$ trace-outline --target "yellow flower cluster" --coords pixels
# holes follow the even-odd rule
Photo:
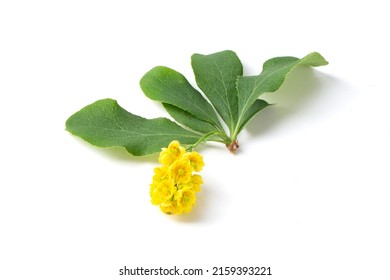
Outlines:
[[[155,205],[159,205],[161,210],[165,213],[178,215],[190,212],[196,200],[196,196],[195,193],[201,190],[200,186],[203,182],[202,177],[197,174],[193,174],[193,172],[200,172],[204,165],[202,156],[196,152],[186,152],[185,148],[182,147],[178,141],[172,141],[167,148],[163,148],[158,160],[163,165],[154,169],[153,181],[150,187],[151,202]]]

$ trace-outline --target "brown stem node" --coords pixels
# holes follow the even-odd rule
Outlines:
[[[235,153],[238,148],[239,148],[238,141],[239,140],[236,140],[232,142],[231,143],[226,145],[226,146],[230,152]]]

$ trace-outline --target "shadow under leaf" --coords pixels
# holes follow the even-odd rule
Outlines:
[[[295,116],[307,114],[315,109],[317,115],[321,114],[328,115],[334,111],[334,105],[337,98],[337,107],[344,106],[346,99],[350,100],[350,95],[343,94],[345,92],[345,85],[341,82],[334,78],[311,68],[305,67],[297,67],[287,78],[284,84],[276,92],[263,94],[260,98],[265,100],[270,103],[275,105],[268,108],[258,114],[246,127],[248,133],[253,136],[265,133],[274,129],[277,125],[282,124],[285,120]]]

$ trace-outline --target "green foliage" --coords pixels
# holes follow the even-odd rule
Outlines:
[[[203,96],[197,90],[192,87],[184,76],[178,72],[169,68],[161,66],[157,66],[145,74],[140,81],[141,88],[147,97],[154,100],[173,105],[193,115],[199,119],[207,122],[219,129],[223,129],[213,108]]]
[[[145,95],[153,100],[161,102],[168,113],[183,127],[165,118],[147,119],[131,114],[119,106],[115,100],[109,99],[101,100],[87,106],[70,117],[66,123],[66,129],[73,134],[78,136],[92,144],[101,147],[108,147],[117,146],[124,147],[129,153],[139,156],[158,152],[173,140],[177,140],[181,143],[193,148],[203,141],[211,141],[222,142],[233,152],[238,148],[237,141],[237,136],[251,119],[259,112],[270,105],[266,101],[259,99],[260,95],[266,92],[275,92],[284,82],[289,73],[299,65],[316,67],[329,64],[319,53],[314,52],[301,59],[293,57],[277,57],[264,62],[262,73],[256,76],[242,76],[243,70],[241,62],[235,53],[231,51],[223,51],[209,55],[193,54],[192,59],[192,64],[197,84],[205,96],[191,86],[185,77],[177,71],[161,66],[153,68],[142,77],[140,85]],[[229,137],[219,119],[224,121],[229,130]]]
[[[194,54],[192,57],[192,66],[198,86],[205,94],[229,128],[230,132],[232,132],[237,121],[238,107],[236,82],[238,76],[242,76],[243,72],[243,68],[241,62],[235,53],[231,51],[223,51],[218,53],[207,55]]]
[[[117,101],[110,99],[103,99],[87,106],[70,117],[66,123],[66,129],[73,134],[79,136],[83,139],[92,144],[99,147],[112,147],[116,146],[123,147],[130,153],[137,156],[160,152],[162,147],[166,146],[174,139],[186,144],[194,144],[202,137],[192,132],[184,129],[173,122],[165,118],[147,119],[131,114],[118,105]]]
[[[217,130],[216,129],[212,124],[211,124],[205,121],[203,121],[197,118],[193,115],[188,112],[170,104],[164,103],[163,104],[163,105],[166,111],[179,123],[201,134],[209,133]]]

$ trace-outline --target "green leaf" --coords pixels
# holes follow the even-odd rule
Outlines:
[[[236,124],[238,115],[238,104],[236,83],[238,76],[242,76],[243,72],[243,67],[239,58],[233,51],[228,50],[208,55],[195,54],[191,56],[192,66],[195,76],[197,84],[205,94],[232,132]]]
[[[189,113],[177,107],[170,104],[164,103],[163,104],[163,105],[167,112],[179,123],[197,132],[204,133],[208,133],[214,131],[216,131],[216,128],[209,123],[198,119]]]
[[[245,113],[245,114],[242,119],[244,119],[243,120],[240,127],[239,128],[238,132],[240,132],[251,119],[258,113],[269,106],[273,105],[271,104],[270,104],[263,100],[259,99],[257,99],[252,105]]]
[[[179,126],[175,123],[165,118],[147,119],[131,114],[118,105],[117,101],[110,99],[103,99],[89,105],[77,112],[68,119],[66,123],[66,129],[73,134],[98,147],[109,147],[118,146],[123,147],[130,153],[137,156],[145,155],[155,153],[160,151],[162,147],[166,147],[173,140],[177,140],[184,144],[194,144],[202,137]]]
[[[212,124],[212,125],[222,131],[223,129],[213,108],[210,104],[197,90],[192,87],[184,76],[178,72],[169,68],[161,66],[157,66],[145,74],[142,78],[140,82],[141,87],[146,96],[153,100],[173,105],[193,115],[197,118]]]
[[[327,65],[328,63],[319,53],[313,52],[301,59],[293,57],[277,57],[264,62],[262,74],[255,76],[239,77],[237,81],[238,99],[238,108],[239,112],[238,121],[234,135],[236,137],[239,131],[243,128],[243,124],[248,113],[247,112],[260,95],[266,92],[274,92],[282,85],[286,77],[293,69],[299,65],[318,66]]]

